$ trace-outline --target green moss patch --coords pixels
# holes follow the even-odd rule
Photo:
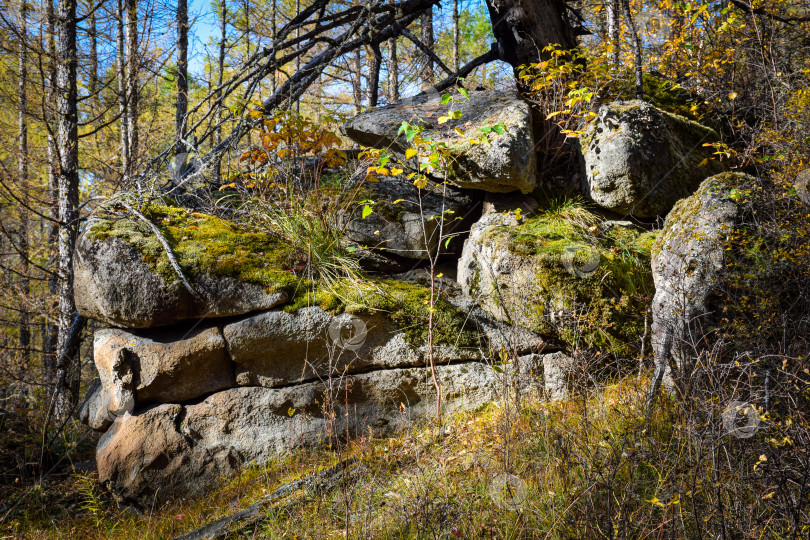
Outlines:
[[[526,220],[516,227],[497,226],[487,230],[482,242],[505,246],[509,252],[522,258],[523,271],[531,276],[526,286],[527,291],[515,291],[513,296],[528,296],[518,304],[530,328],[544,335],[551,335],[572,343],[584,343],[595,348],[628,355],[643,333],[645,312],[654,291],[650,264],[651,248],[657,232],[641,232],[632,228],[614,227],[604,234],[597,225],[588,225],[587,209],[576,209],[569,218],[545,213]],[[549,319],[550,312],[561,310],[574,314],[577,324],[555,325]],[[590,269],[597,259],[599,264]]]
[[[203,273],[219,277],[225,276],[263,285],[269,293],[284,290],[293,291],[301,280],[295,273],[298,263],[293,248],[268,233],[249,231],[223,219],[178,208],[162,206],[151,206],[142,212],[153,223],[157,226],[168,243],[184,273],[191,278]],[[170,284],[178,279],[159,240],[144,222],[134,217],[116,217],[96,221],[87,232],[87,239],[99,241],[117,237],[135,247],[149,266]]]
[[[357,315],[383,314],[403,330],[409,343],[417,346],[428,343],[428,320],[430,312],[430,287],[421,284],[390,279],[368,279],[357,284],[344,280],[329,284],[320,283],[309,290],[298,293],[284,309],[290,313],[307,306],[317,306],[334,314],[345,312]],[[479,346],[481,338],[466,313],[454,307],[450,302],[445,292],[437,292],[434,307],[434,344],[466,347]]]

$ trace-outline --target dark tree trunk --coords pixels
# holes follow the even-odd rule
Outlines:
[[[98,53],[97,49],[98,45],[97,24],[95,10],[95,3],[91,1],[87,4],[90,11],[88,18],[89,59],[88,91],[94,104],[98,104]]]
[[[227,4],[225,0],[222,0],[220,16],[220,33],[219,52],[217,68],[217,78],[216,87],[222,86],[224,71],[227,33]],[[222,137],[222,113],[224,105],[218,101],[223,98],[219,92],[216,98],[218,111],[216,120],[217,124],[214,137],[215,146],[221,143]]]
[[[379,94],[379,83],[382,60],[382,54],[379,45],[373,44],[370,47],[372,52],[371,57],[371,62],[370,71],[368,79],[368,104],[369,108],[378,106]]]
[[[19,15],[19,31],[20,35],[18,55],[18,145],[17,180],[23,205],[21,209],[18,236],[18,247],[20,254],[20,268],[21,278],[20,285],[19,340],[22,369],[27,371],[29,366],[31,336],[29,322],[29,303],[30,283],[28,277],[29,268],[28,259],[29,254],[28,243],[29,232],[27,203],[28,199],[28,165],[27,82],[27,6],[25,2],[20,2]]]
[[[138,154],[139,132],[138,122],[139,118],[139,82],[138,78],[139,68],[138,35],[138,7],[137,0],[125,0],[127,49],[127,72],[126,81],[128,148],[129,152],[130,168],[134,165]]]
[[[512,66],[517,77],[520,66],[538,62],[546,57],[548,53],[543,53],[543,48],[550,44],[558,44],[562,49],[567,50],[576,47],[577,43],[572,27],[567,17],[565,0],[486,0],[493,28],[493,32],[498,44],[500,58]]]
[[[175,152],[178,156],[187,152],[183,140],[185,136],[186,116],[188,104],[187,54],[188,50],[188,17],[187,0],[178,0],[177,9],[177,68],[176,79],[177,87],[175,125],[176,133],[176,145]],[[177,164],[177,171],[182,170],[182,164]]]
[[[76,312],[73,296],[73,273],[72,268],[73,252],[78,230],[78,191],[79,177],[78,144],[76,5],[76,0],[61,0],[57,12],[58,51],[56,61],[56,90],[58,117],[57,128],[57,151],[59,159],[59,170],[57,175],[59,231],[58,244],[59,300],[59,332],[57,348],[60,354],[66,349],[68,337]],[[62,384],[56,390],[56,417],[64,418],[70,413],[77,398],[74,378],[78,373],[76,355],[69,355],[63,365],[57,367],[56,379]]]
[[[128,129],[129,116],[127,102],[127,80],[125,38],[125,26],[124,5],[123,0],[117,0],[116,38],[117,52],[117,61],[116,65],[117,73],[117,79],[118,101],[120,121],[121,161],[121,173],[125,183],[130,173],[130,153]]]
[[[454,72],[458,72],[460,68],[459,29],[459,0],[453,0],[452,7],[452,68]]]

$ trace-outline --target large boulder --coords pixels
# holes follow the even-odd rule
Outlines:
[[[112,414],[122,414],[152,403],[183,402],[220,390],[234,386],[234,368],[228,357],[223,336],[217,327],[201,329],[160,329],[137,333],[111,328],[96,330],[94,338],[94,360],[104,393],[107,397],[107,407]]]
[[[218,392],[193,405],[163,404],[132,415],[121,415],[98,443],[97,460],[100,480],[121,500],[147,507],[160,500],[198,495],[250,464],[261,463],[297,447],[328,443],[331,435],[346,433],[347,418],[350,433],[381,435],[402,427],[415,418],[431,414],[435,406],[435,394],[429,370],[422,368],[375,371],[332,381],[332,394],[327,393],[329,386],[319,381],[282,388],[243,387]],[[476,408],[497,398],[500,387],[498,374],[485,364],[470,362],[436,368],[442,383],[445,414]]]
[[[183,320],[231,316],[274,307],[287,301],[294,278],[290,272],[277,271],[284,260],[284,246],[267,235],[246,232],[220,219],[175,208],[155,207],[148,210],[147,217],[157,225],[174,252],[174,256],[195,290],[195,295],[186,289],[171,265],[164,247],[149,227],[134,217],[112,217],[88,223],[77,242],[74,260],[74,297],[79,313],[108,325],[130,328],[142,328],[171,325]]]
[[[473,227],[458,264],[458,280],[463,290],[495,318],[530,330],[542,336],[571,343],[581,343],[628,355],[643,333],[644,315],[653,288],[649,266],[650,248],[654,235],[629,226],[601,223],[596,215],[575,206],[542,212],[533,217],[519,219],[515,212],[486,214]]]
[[[344,134],[363,146],[390,150],[416,170],[420,162],[426,162],[428,156],[405,159],[405,151],[410,147],[404,135],[397,134],[403,121],[424,125],[423,137],[446,144],[454,162],[448,172],[448,180],[461,187],[478,189],[491,192],[530,192],[537,186],[533,114],[530,105],[515,92],[483,91],[470,93],[469,101],[461,97],[442,106],[440,94],[419,96],[398,104],[377,108],[361,114],[350,120],[343,127]],[[482,130],[500,124],[507,129],[502,135],[493,131],[488,134],[489,144],[475,144],[468,141],[482,139]],[[440,124],[438,119],[452,109],[461,113],[460,118]]]
[[[722,170],[718,162],[712,158],[713,149],[703,145],[718,141],[718,135],[711,129],[688,119],[661,110],[643,101],[615,101],[602,106],[582,139],[585,165],[584,191],[597,205],[614,212],[644,218],[652,218],[665,215],[679,199],[689,196],[704,179]]]
[[[707,317],[713,312],[718,292],[726,271],[726,249],[729,239],[737,228],[742,208],[736,193],[750,192],[756,182],[753,177],[736,173],[724,173],[705,180],[693,195],[678,202],[668,216],[663,230],[653,246],[652,270],[656,290],[652,306],[652,343],[657,365],[668,371],[670,359],[678,366],[688,365],[696,353],[695,348],[702,332],[698,330],[709,323]]]
[[[446,244],[441,239],[469,229],[470,225],[477,219],[480,207],[480,198],[447,185],[429,184],[426,189],[420,189],[403,174],[381,178],[376,183],[368,183],[364,193],[373,203],[373,212],[363,218],[363,206],[358,206],[348,217],[345,230],[347,240],[362,246],[407,259],[428,259],[431,254],[461,251],[461,242],[457,240]]]

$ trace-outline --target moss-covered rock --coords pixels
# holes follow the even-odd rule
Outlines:
[[[717,339],[724,345],[717,350],[733,358],[767,356],[780,359],[806,354],[810,323],[807,314],[810,307],[810,267],[807,262],[810,251],[810,216],[799,197],[765,179],[759,179],[740,173],[722,173],[705,180],[693,195],[679,202],[668,215],[661,235],[654,245],[652,265],[656,288],[653,306],[652,342],[658,363],[664,372],[670,361],[689,370],[698,351]]]
[[[428,320],[430,313],[430,287],[424,283],[394,279],[368,279],[358,282],[342,280],[328,284],[317,283],[310,289],[297,294],[283,309],[290,313],[309,306],[315,306],[334,314],[347,313],[360,316],[382,315],[401,329],[410,345],[420,347],[428,342]],[[486,337],[480,335],[468,313],[454,305],[452,299],[453,291],[440,287],[435,292],[433,311],[433,341],[435,345],[478,349],[486,344]]]
[[[578,344],[584,344],[620,354],[628,354],[642,335],[647,302],[652,293],[652,280],[649,264],[653,233],[646,233],[634,227],[620,226],[603,226],[597,216],[575,204],[540,213],[536,216],[519,222],[513,214],[489,214],[474,226],[459,263],[458,279],[464,291],[473,297],[492,315],[547,336]]]
[[[276,306],[285,302],[295,291],[302,280],[294,273],[296,262],[289,246],[267,234],[247,231],[222,219],[177,208],[152,206],[143,213],[161,232],[194,292],[187,290],[172,266],[162,244],[147,224],[133,216],[111,216],[90,222],[78,241],[74,263],[74,293],[77,309],[84,315],[113,326],[136,328],[170,325],[183,320],[237,315]]]
[[[193,278],[202,274],[218,277],[228,277],[263,286],[267,292],[290,291],[299,281],[293,272],[300,261],[295,261],[295,252],[292,247],[267,232],[248,230],[232,222],[213,216],[176,207],[160,206],[150,206],[143,214],[159,228],[186,276]],[[171,265],[165,250],[156,236],[144,222],[134,217],[118,215],[92,222],[85,234],[87,240],[95,242],[117,238],[135,247],[145,263],[168,283],[180,280]]]
[[[645,102],[635,100],[615,102],[602,106],[581,141],[584,153],[585,171],[583,188],[588,197],[600,206],[611,211],[643,218],[652,218],[666,214],[679,199],[689,196],[706,177],[720,172],[723,168],[713,156],[713,149],[704,145],[718,141],[718,135],[713,130],[686,118],[660,110]]]
[[[188,319],[237,315],[285,304],[284,310],[291,313],[303,307],[316,306],[333,314],[346,313],[384,316],[402,330],[411,344],[419,346],[427,342],[430,288],[423,283],[365,277],[332,280],[310,279],[295,273],[302,263],[296,259],[296,250],[270,234],[244,228],[223,219],[178,208],[152,206],[143,214],[161,230],[184,274],[199,294],[196,298],[186,290],[175,272],[161,243],[146,224],[134,217],[115,216],[91,222],[79,241],[75,267],[76,271],[75,296],[80,313],[110,325],[128,328],[142,328],[167,325]],[[448,291],[437,292],[433,311],[435,344],[462,347],[478,347],[481,343],[466,314],[448,302]]]

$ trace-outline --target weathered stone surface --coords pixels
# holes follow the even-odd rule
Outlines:
[[[590,345],[624,354],[629,353],[629,345],[642,334],[644,307],[640,302],[646,292],[652,293],[652,281],[649,268],[649,234],[617,226],[603,233],[595,226],[588,228],[571,220],[544,214],[518,222],[514,212],[487,214],[473,226],[458,264],[458,281],[464,291],[495,319],[528,329],[545,337],[559,339],[570,343],[582,340]],[[579,219],[583,219],[589,214],[579,209]]]
[[[602,106],[583,139],[585,168],[584,189],[587,195],[600,206],[614,212],[648,218],[665,215],[679,199],[689,196],[705,178],[723,170],[712,158],[713,150],[702,145],[719,140],[717,134],[711,129],[679,116],[662,111],[643,101],[617,101]]]
[[[327,442],[330,433],[345,433],[345,405],[348,398],[350,433],[368,433],[370,428],[375,435],[389,433],[408,424],[414,418],[431,414],[435,406],[435,395],[429,372],[425,367],[376,371],[354,376],[346,394],[344,382],[334,381],[333,400],[325,393],[327,386],[317,382],[276,389],[256,387],[235,388],[216,393],[193,405],[164,404],[133,414],[121,415],[99,442],[97,452],[99,479],[121,500],[147,506],[157,501],[200,494],[247,465],[264,462],[293,448]],[[466,363],[437,367],[442,383],[445,414],[472,409],[499,397],[498,374],[485,364]],[[330,425],[322,407],[329,409],[333,403],[336,423]]]
[[[112,423],[114,418],[109,409],[109,394],[106,393],[99,379],[98,378],[93,381],[84,400],[80,405],[76,415],[77,419],[92,429],[98,431],[106,431]]]
[[[484,92],[471,92],[469,101],[458,98],[459,102],[440,105],[440,95],[417,97],[404,103],[382,107],[363,113],[348,121],[343,127],[343,133],[361,145],[391,150],[402,159],[407,147],[404,135],[397,135],[402,121],[425,125],[425,135],[436,141],[446,143],[455,160],[447,178],[460,187],[479,189],[491,192],[530,192],[537,186],[534,130],[531,107],[514,92],[488,91]],[[502,135],[489,133],[490,145],[473,145],[465,141],[481,138],[480,128],[490,127],[502,121],[508,130]],[[439,117],[446,114],[449,109],[461,111],[461,118],[438,124]],[[419,158],[415,157],[410,160],[415,169]],[[462,137],[452,130],[458,127],[463,133]]]
[[[426,345],[415,346],[408,342],[404,333],[382,314],[356,316],[345,313],[335,316],[316,306],[301,308],[292,313],[281,310],[273,310],[248,317],[225,326],[224,333],[230,356],[236,366],[236,380],[239,385],[272,387],[310,381],[343,372],[351,373],[373,369],[399,368],[425,365]],[[443,362],[480,358],[479,350],[468,350],[458,347],[436,345],[434,356]]]
[[[728,194],[734,189],[741,190],[749,189],[755,181],[752,177],[733,173],[724,173],[705,180],[693,195],[678,202],[666,219],[664,229],[654,245],[652,267],[656,290],[652,307],[652,342],[657,364],[673,359],[679,366],[688,363],[694,352],[690,335],[694,329],[704,324],[711,309],[711,300],[725,269],[725,241],[736,228],[741,206]]]
[[[74,298],[79,313],[108,325],[130,328],[142,328],[170,325],[182,320],[238,315],[279,305],[289,299],[285,291],[267,293],[261,285],[224,276],[216,277],[205,274],[197,275],[194,286],[200,295],[196,298],[177,280],[169,283],[146,263],[135,247],[120,238],[90,239],[86,233],[81,235],[77,243],[74,260]]]
[[[543,377],[545,392],[549,399],[554,400],[565,399],[569,397],[571,389],[571,375],[574,369],[575,363],[574,359],[560,351],[548,354],[542,356],[543,368]]]
[[[96,331],[94,339],[94,359],[104,391],[108,398],[108,408],[114,414],[120,414],[151,403],[183,402],[235,385],[233,364],[228,359],[223,338],[217,327],[204,329],[172,330],[156,329],[136,334],[119,329],[101,329]]]
[[[375,201],[372,214],[362,218],[362,207],[358,206],[348,217],[345,229],[346,237],[350,242],[409,259],[426,259],[439,252],[440,235],[445,238],[457,232],[468,230],[480,213],[480,198],[447,185],[430,185],[421,191],[404,174],[382,178],[376,183],[368,183],[369,199]],[[441,252],[458,252],[461,248],[461,241],[451,241],[449,246],[441,245]]]

